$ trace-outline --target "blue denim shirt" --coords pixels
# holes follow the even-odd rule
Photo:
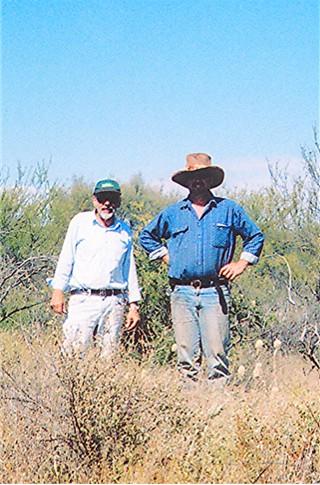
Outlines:
[[[263,246],[264,237],[261,231],[250,219],[242,207],[231,200],[213,196],[205,208],[200,220],[188,198],[168,207],[158,214],[142,231],[140,235],[140,243],[149,255],[150,260],[159,259],[169,252],[169,277],[180,279],[189,279],[213,276],[217,275],[222,266],[232,261],[236,242],[236,238],[239,234],[243,241],[243,251],[240,257],[252,264],[257,263]]]

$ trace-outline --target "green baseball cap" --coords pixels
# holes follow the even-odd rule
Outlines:
[[[121,193],[121,189],[119,184],[115,180],[109,179],[105,179],[98,181],[95,185],[93,194],[104,192],[111,192],[116,193],[120,195]]]

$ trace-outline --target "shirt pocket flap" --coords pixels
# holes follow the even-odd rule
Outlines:
[[[227,224],[223,223],[215,223],[214,226],[213,231],[214,229],[214,234],[213,245],[216,247],[222,247],[224,248],[229,246],[230,242],[230,240],[231,226]]]
[[[189,228],[189,226],[187,225],[183,226],[182,226],[175,228],[172,232],[172,237],[174,238],[180,235],[185,233]]]

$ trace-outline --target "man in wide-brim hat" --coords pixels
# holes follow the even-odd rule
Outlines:
[[[243,273],[248,265],[257,264],[263,245],[264,237],[260,230],[241,207],[233,201],[212,195],[211,189],[219,186],[224,180],[224,169],[212,164],[210,155],[203,153],[193,153],[186,156],[186,167],[173,174],[172,180],[190,191],[187,197],[163,210],[144,228],[140,235],[140,243],[149,255],[150,260],[161,259],[168,264],[168,272],[171,289],[171,309],[177,347],[178,367],[185,377],[197,380],[202,357],[207,359],[208,379],[220,386],[228,381],[230,374],[229,370],[228,353],[230,343],[228,314],[230,297],[230,282]],[[237,235],[241,237],[243,249],[238,261],[233,261]]]

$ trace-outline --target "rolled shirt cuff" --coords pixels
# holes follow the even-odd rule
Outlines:
[[[136,290],[128,292],[128,303],[130,303],[137,302],[141,300],[141,294],[139,290]]]
[[[65,292],[69,290],[69,285],[62,281],[60,281],[54,278],[47,278],[46,281],[48,285],[51,289],[57,289],[61,290]]]
[[[245,260],[254,265],[255,264],[257,264],[259,260],[259,258],[251,253],[245,251],[241,253],[240,258],[241,259]]]
[[[153,251],[149,254],[149,260],[151,261],[162,258],[164,256],[168,254],[168,250],[165,246],[161,246],[163,247],[157,249]]]
[[[69,283],[67,283],[63,280],[58,278],[47,278],[47,285],[53,290],[61,290],[65,292],[67,292],[71,289]]]

